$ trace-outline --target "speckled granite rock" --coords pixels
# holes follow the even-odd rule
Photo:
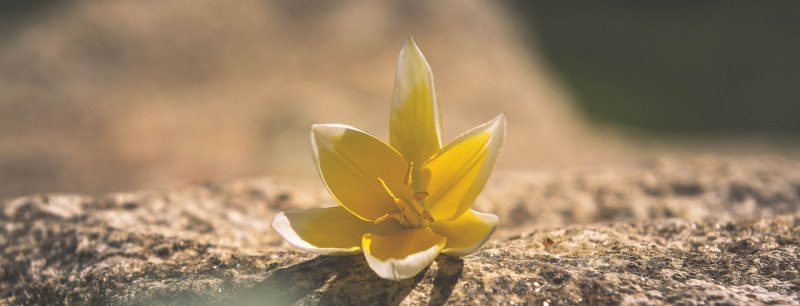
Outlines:
[[[288,249],[267,224],[279,210],[332,204],[319,183],[275,178],[206,184],[175,190],[94,196],[64,195],[39,195],[6,200],[0,211],[0,303],[17,304],[292,304],[503,304],[595,304],[602,303],[649,304],[667,303],[800,304],[800,165],[793,161],[769,157],[726,159],[708,158],[685,160],[662,160],[636,168],[498,174],[476,205],[482,210],[499,213],[503,224],[495,238],[477,253],[459,259],[440,256],[433,266],[415,278],[401,282],[382,281],[369,270],[362,257],[319,257]]]

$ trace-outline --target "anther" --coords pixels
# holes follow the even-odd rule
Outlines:
[[[419,202],[425,199],[429,194],[429,193],[424,191],[422,192],[418,192],[413,195],[414,200],[418,202]]]
[[[430,213],[426,210],[424,210],[422,215],[423,219],[424,219],[430,222],[434,222],[434,219]]]

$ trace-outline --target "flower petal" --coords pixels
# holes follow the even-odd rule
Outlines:
[[[317,124],[312,127],[312,135],[311,140],[315,158],[321,176],[332,196],[345,208],[360,218],[366,220],[373,220],[390,212],[396,211],[393,200],[377,180],[379,178],[383,179],[391,190],[398,192],[408,189],[404,187],[403,181],[408,170],[408,164],[400,154],[382,141],[367,133],[347,125],[335,124]]]
[[[447,243],[441,253],[453,256],[464,256],[474,252],[484,244],[491,236],[495,230],[499,220],[498,216],[491,214],[482,213],[469,209],[455,220],[448,222],[434,222],[431,227],[434,232],[440,235],[447,237]]]
[[[383,279],[398,280],[413,277],[425,268],[430,265],[446,244],[447,239],[432,232],[430,228],[420,227],[400,231],[391,235],[381,235],[368,233],[363,236],[362,245],[367,262],[371,269]]]
[[[434,85],[433,75],[427,62],[411,36],[404,46],[399,55],[391,107],[390,120],[390,144],[402,154],[409,162],[413,162],[415,166],[413,173],[416,176],[421,165],[441,148],[441,131],[437,97]]]
[[[428,161],[422,168],[422,180],[426,182],[426,190],[430,195],[425,201],[425,205],[436,220],[448,221],[457,218],[470,207],[484,187],[490,175],[505,138],[505,115],[499,115],[490,121],[472,129],[459,136]]]
[[[341,206],[282,212],[275,216],[271,225],[273,229],[277,232],[288,242],[298,248],[314,253],[328,255],[340,255],[358,253],[361,249],[361,239],[364,233],[371,232],[389,234],[399,231],[403,227],[395,222],[384,222],[378,225],[374,225],[370,222],[359,219]]]

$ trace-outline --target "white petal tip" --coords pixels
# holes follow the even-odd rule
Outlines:
[[[407,279],[415,276],[431,264],[441,251],[443,243],[439,243],[424,251],[410,255],[405,258],[401,259],[390,258],[384,261],[369,255],[368,252],[365,252],[365,257],[370,268],[380,277],[384,279],[397,281]]]
[[[496,229],[499,222],[499,218],[497,215],[486,213],[481,213],[476,211],[472,211],[483,223],[490,227],[490,230],[479,240],[474,244],[468,246],[457,248],[446,248],[441,252],[449,256],[460,257],[468,255],[473,253],[482,247],[492,236]]]
[[[291,245],[299,249],[309,252],[322,255],[345,255],[356,254],[361,250],[357,249],[331,248],[323,248],[317,247],[309,243],[300,237],[298,233],[291,227],[291,222],[284,212],[281,212],[274,217],[271,227],[286,241]]]
[[[404,50],[408,48],[411,48],[418,49],[417,45],[412,35],[409,35],[405,42],[403,47],[402,49]]]
[[[313,124],[311,128],[312,133],[337,134],[342,134],[345,130],[350,129],[356,129],[348,125],[342,124]]]
[[[492,129],[494,129],[502,126],[504,129],[506,125],[506,117],[504,113],[501,113],[489,121],[489,123],[492,127]]]

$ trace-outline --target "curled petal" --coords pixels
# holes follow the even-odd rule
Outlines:
[[[384,222],[378,225],[374,225],[370,222],[362,220],[353,215],[342,207],[332,207],[282,212],[275,216],[271,225],[286,241],[296,247],[316,254],[333,255],[344,255],[358,253],[361,249],[361,237],[368,232],[390,234],[400,230],[402,226],[395,222]]]
[[[438,154],[427,161],[422,170],[422,178],[426,183],[426,191],[431,195],[425,201],[425,205],[436,220],[448,221],[457,218],[469,208],[483,189],[490,175],[505,139],[505,118],[502,114],[490,121],[474,128],[461,135],[441,150]]]
[[[399,55],[391,107],[390,120],[390,144],[402,154],[410,162],[415,164],[414,175],[418,175],[420,166],[441,148],[441,130],[437,99],[432,72],[425,58],[415,43],[413,38],[409,38]]]
[[[494,232],[498,223],[499,219],[496,215],[477,212],[470,209],[454,220],[449,222],[435,222],[432,226],[432,230],[438,234],[447,237],[447,243],[441,253],[453,256],[464,256],[474,252],[482,246],[491,236]]]
[[[382,178],[390,189],[399,192],[406,189],[403,185],[404,176],[408,169],[408,164],[400,154],[392,148],[372,135],[350,126],[338,124],[317,124],[312,127],[312,135],[311,139],[315,160],[322,179],[333,197],[345,208],[363,220],[373,220],[396,210],[393,200],[380,184],[377,178]],[[398,195],[407,198],[411,195]]]
[[[420,227],[400,231],[390,235],[380,235],[372,233],[365,234],[362,239],[362,247],[368,264],[372,270],[382,278],[393,280],[407,279],[416,275],[425,268],[430,265],[446,244],[447,238],[436,234],[428,228]]]

